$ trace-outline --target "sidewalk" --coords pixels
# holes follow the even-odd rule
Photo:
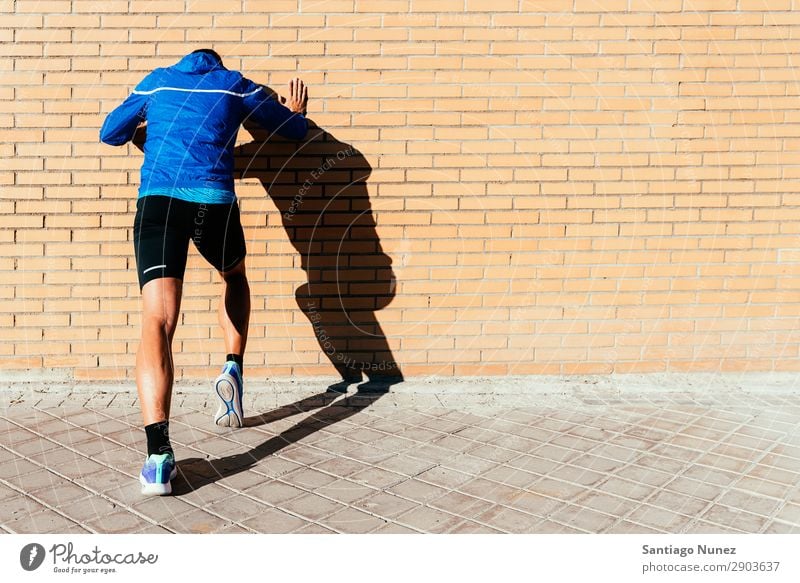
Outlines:
[[[132,386],[58,384],[21,386],[0,390],[0,531],[15,533],[211,533],[740,533],[800,533],[800,389],[791,376],[761,375],[657,375],[620,377],[476,379],[410,382],[395,386],[389,394],[326,395],[326,380],[248,384],[246,395],[247,428],[217,432],[210,423],[215,404],[207,387],[179,384],[173,399],[171,433],[179,468],[172,497],[143,498],[136,480],[143,461],[144,436]]]

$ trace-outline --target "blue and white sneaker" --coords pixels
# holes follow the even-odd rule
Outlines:
[[[241,370],[235,362],[229,361],[224,364],[222,373],[218,376],[215,382],[215,390],[220,402],[219,407],[214,417],[215,424],[220,427],[242,427],[244,418],[242,406],[243,388],[243,382]]]
[[[153,454],[148,457],[141,471],[139,478],[142,488],[142,494],[147,495],[169,495],[172,491],[171,480],[175,478],[177,474],[174,458],[172,454],[167,453],[165,454]]]

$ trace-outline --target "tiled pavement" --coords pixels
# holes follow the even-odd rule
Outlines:
[[[0,391],[0,531],[15,533],[194,533],[419,533],[800,533],[800,396],[790,391],[741,392],[687,390],[622,392],[589,385],[579,391],[514,398],[475,399],[473,395],[395,392],[384,395],[331,396],[319,381],[306,390],[250,392],[247,428],[217,432],[209,425],[214,404],[199,387],[174,395],[171,433],[180,467],[172,497],[142,498],[136,478],[142,464],[144,439],[133,390],[103,392],[69,389]]]

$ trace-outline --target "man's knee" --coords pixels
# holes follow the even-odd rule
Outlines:
[[[177,322],[177,318],[163,313],[164,312],[149,313],[145,312],[142,317],[142,325],[143,335],[150,334],[166,334],[170,339],[176,330]]]
[[[241,262],[231,269],[220,273],[221,276],[227,284],[242,285],[247,284],[247,279],[244,261]]]

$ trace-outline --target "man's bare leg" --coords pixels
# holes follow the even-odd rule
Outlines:
[[[237,266],[227,272],[220,272],[224,286],[219,308],[219,321],[223,331],[225,346],[227,353],[226,362],[222,372],[215,382],[215,390],[219,398],[219,407],[214,417],[215,424],[224,427],[242,427],[244,422],[242,401],[243,395],[242,362],[247,339],[250,311],[250,291],[243,260]]]
[[[172,492],[171,481],[177,474],[174,461],[174,455],[169,437],[169,419],[174,373],[171,344],[175,331],[180,308],[182,281],[176,278],[159,278],[146,283],[142,290],[142,327],[141,341],[137,352],[136,371],[138,395],[147,438],[147,458],[139,478],[144,495],[166,495]]]
[[[227,353],[243,356],[245,349],[249,324],[250,310],[250,290],[245,270],[245,263],[243,259],[237,266],[226,272],[219,272],[223,279],[223,291],[219,309],[219,321],[223,331],[225,346]]]
[[[182,280],[175,278],[159,278],[146,283],[142,290],[142,332],[136,360],[136,375],[138,392],[143,421],[145,426],[169,419],[174,373],[171,344],[175,331],[179,314],[182,290]]]

